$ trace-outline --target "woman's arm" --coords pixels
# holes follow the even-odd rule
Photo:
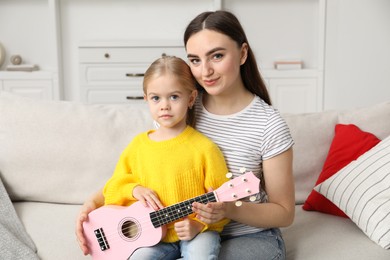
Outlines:
[[[76,220],[76,236],[81,250],[83,251],[84,255],[88,255],[90,252],[89,253],[89,248],[87,246],[87,242],[84,236],[83,229],[83,222],[86,221],[90,212],[104,205],[104,198],[103,194],[102,189],[101,189],[88,199],[86,200],[82,206],[79,214]]]
[[[247,202],[238,207],[233,203],[210,203],[206,205],[198,203],[193,203],[193,209],[197,214],[197,218],[206,223],[211,224],[224,218],[228,218],[248,225],[265,228],[270,227],[280,227],[289,226],[293,221],[295,213],[295,198],[294,183],[292,171],[292,157],[293,159],[292,147],[285,152],[263,162],[264,178],[269,201],[270,202],[257,204]]]

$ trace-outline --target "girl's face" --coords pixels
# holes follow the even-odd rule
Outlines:
[[[192,73],[200,85],[206,90],[208,94],[215,96],[221,95],[225,95],[230,93],[234,93],[237,87],[243,87],[243,85],[240,73],[240,65],[246,61],[247,53],[247,43],[239,47],[235,41],[223,34],[212,30],[205,29],[192,35],[188,40],[186,46],[187,55]]]
[[[144,98],[148,103],[150,111],[154,120],[163,128],[176,128],[174,129],[184,128],[186,125],[187,112],[188,108],[192,106],[195,100],[197,94],[196,90],[192,91],[192,92],[182,86],[175,76],[168,74],[152,79],[147,86],[147,92]]]

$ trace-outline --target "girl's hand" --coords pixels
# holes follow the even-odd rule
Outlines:
[[[192,240],[195,236],[201,232],[204,227],[205,226],[201,223],[197,221],[187,218],[185,218],[181,221],[177,222],[174,224],[174,228],[180,240]]]
[[[133,197],[137,199],[139,201],[146,207],[148,207],[148,203],[155,210],[161,209],[164,208],[164,207],[160,201],[158,196],[156,192],[148,188],[138,185],[133,190]]]
[[[212,224],[221,220],[225,218],[226,217],[226,213],[227,207],[225,203],[221,202],[213,202],[206,204],[199,203],[195,201],[192,205],[192,210],[197,214],[196,216],[199,220],[208,224]]]

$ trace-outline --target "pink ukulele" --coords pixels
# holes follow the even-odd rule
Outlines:
[[[189,215],[193,213],[191,204],[194,202],[199,202],[205,204],[209,202],[224,202],[233,201],[258,193],[260,180],[251,172],[247,173],[228,181],[216,190],[205,194],[156,211],[149,207],[143,206],[140,202],[136,202],[129,207],[117,206],[104,206],[93,211],[88,216],[88,220],[83,224],[84,232],[92,256],[94,260],[105,259],[127,259],[137,248],[152,246],[158,243],[165,235],[166,229],[164,225]]]

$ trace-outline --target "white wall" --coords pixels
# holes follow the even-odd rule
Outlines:
[[[329,109],[359,107],[390,100],[390,0],[328,0],[327,17],[326,51],[325,60],[325,77],[324,108]]]
[[[151,39],[159,37],[181,41],[185,26],[197,14],[203,11],[213,9],[219,1],[209,0],[146,0],[138,1],[118,0],[112,1],[96,0],[0,0],[0,42],[5,46],[7,53],[7,62],[11,54],[21,54],[27,63],[37,63],[41,68],[49,70],[56,68],[52,44],[55,37],[51,32],[48,1],[57,1],[60,7],[63,80],[65,99],[79,101],[78,56],[77,47],[80,41],[95,39],[131,39],[144,38]],[[327,0],[324,109],[352,108],[390,100],[390,0]],[[318,24],[314,17],[317,0],[223,0],[221,5],[236,12],[247,32],[250,41],[260,62],[260,68],[271,68],[273,60],[282,57],[302,57],[308,66],[315,68],[318,58],[316,29]]]
[[[6,62],[0,69],[5,69],[6,65],[10,64],[9,59],[11,55],[20,54],[25,64],[26,63],[33,64],[38,64],[41,68],[49,70],[55,69],[52,67],[53,61],[51,58],[54,50],[51,45],[49,23],[48,25],[49,16],[47,4],[47,0],[36,0],[32,1],[28,0],[0,0],[0,40],[6,51]]]

